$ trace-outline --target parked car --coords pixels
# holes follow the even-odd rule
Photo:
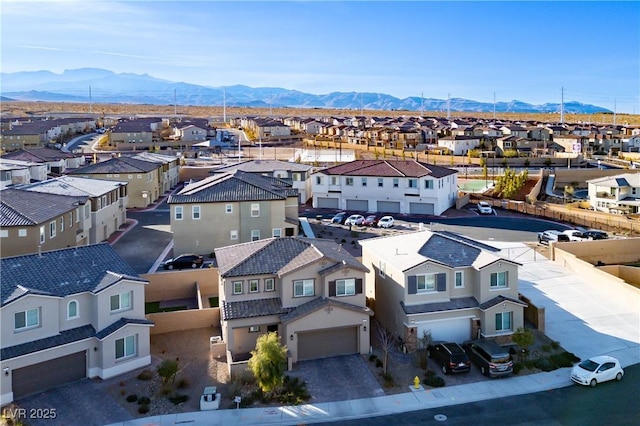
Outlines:
[[[483,201],[480,201],[477,205],[479,213],[482,214],[493,214],[493,209],[491,205],[487,202]]]
[[[381,228],[389,228],[394,226],[394,218],[391,216],[384,216],[379,219],[377,226]]]
[[[348,217],[347,213],[343,211],[344,212],[339,212],[335,214],[331,220],[331,223],[334,223],[343,224]]]
[[[604,231],[592,229],[588,229],[590,230],[583,231],[583,234],[587,239],[596,240],[608,239],[608,234]]]
[[[204,258],[202,255],[192,254],[183,254],[173,258],[169,259],[162,264],[164,270],[168,270],[179,269],[192,268],[196,268],[201,266],[204,262]]]
[[[472,362],[479,368],[482,374],[491,377],[496,377],[512,373],[513,369],[513,362],[508,350],[507,350],[495,342],[490,340],[477,340],[466,343],[464,346],[467,353]]]
[[[370,215],[366,217],[362,224],[362,225],[367,226],[377,226],[379,219],[379,217],[375,215]]]
[[[539,243],[544,244],[544,243],[548,244],[550,242],[565,242],[570,241],[569,236],[560,231],[556,230],[548,230],[538,234],[538,239]]]
[[[455,373],[465,373],[470,371],[471,365],[470,359],[462,347],[456,343],[444,342],[435,342],[428,347],[428,356],[436,361],[441,367],[441,369],[444,374]]]
[[[570,241],[583,241],[588,240],[588,238],[584,236],[583,232],[582,231],[575,229],[571,229],[573,230],[567,230],[563,231],[564,234],[568,236]]]
[[[364,216],[363,216],[359,214],[352,214],[354,215],[350,215],[345,221],[344,224],[347,225],[362,225],[363,221],[365,220]]]
[[[619,361],[614,357],[606,356],[597,356],[583,361],[575,365],[571,372],[571,380],[578,384],[588,386],[594,387],[599,383],[615,379],[618,381],[622,379],[624,375],[624,371],[621,367]]]

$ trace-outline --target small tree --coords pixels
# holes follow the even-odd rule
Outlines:
[[[163,384],[167,384],[171,379],[171,383],[175,381],[175,377],[178,371],[178,360],[168,360],[163,361],[157,368],[158,373],[162,380]]]
[[[383,374],[387,373],[388,358],[388,354],[393,344],[393,338],[387,330],[380,325],[378,328],[378,337],[383,353]]]
[[[252,356],[248,362],[248,366],[256,379],[260,388],[264,392],[272,391],[283,384],[286,361],[286,346],[280,344],[277,333],[270,332],[258,337],[255,350],[251,351]]]
[[[512,336],[512,340],[519,346],[523,349],[524,354],[528,354],[529,348],[534,344],[535,338],[531,330],[527,328],[519,327]]]

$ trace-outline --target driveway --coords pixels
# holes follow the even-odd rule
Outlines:
[[[383,396],[384,392],[366,364],[362,355],[352,355],[333,357],[307,361],[300,361],[292,372],[285,373],[291,376],[307,382],[307,388],[312,398],[308,403],[312,404],[344,400],[350,400]]]

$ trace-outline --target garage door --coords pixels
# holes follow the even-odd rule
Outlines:
[[[378,212],[387,213],[400,213],[400,202],[378,201],[377,204],[377,210]]]
[[[430,330],[432,341],[446,341],[459,343],[463,343],[471,338],[471,322],[470,318],[460,318],[442,321],[434,321],[418,324],[418,339],[422,338],[424,330]]]
[[[298,357],[299,361],[358,353],[358,344],[357,327],[348,327],[345,328],[322,330],[298,334]]]
[[[16,399],[32,394],[44,391],[49,388],[80,380],[86,377],[86,360],[85,351],[14,370],[12,376],[12,382],[14,399]]]
[[[337,198],[317,198],[317,208],[325,208],[338,209],[339,203],[339,199]]]
[[[348,210],[367,212],[368,210],[368,201],[366,200],[346,200],[347,211]]]
[[[433,203],[410,203],[410,213],[413,214],[419,214],[434,215],[435,208]]]

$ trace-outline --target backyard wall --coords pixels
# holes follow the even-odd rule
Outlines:
[[[556,247],[584,261],[595,265],[599,262],[609,265],[636,263],[640,261],[640,238],[627,238],[625,239],[615,239],[588,241],[583,243],[556,243]]]
[[[155,326],[151,328],[151,334],[159,334],[177,331],[181,331],[200,328],[212,327],[212,335],[216,335],[220,334],[220,312],[219,308],[196,309],[147,314],[146,318],[154,322]]]
[[[145,286],[145,302],[154,302],[192,298],[196,298],[196,281],[203,296],[218,296],[218,272],[217,268],[202,268],[193,270],[170,271],[158,273],[146,274],[141,274],[141,278],[149,281],[149,284]]]
[[[640,288],[640,267],[636,267],[619,265],[611,265],[607,266],[603,266],[598,268],[604,271],[623,280],[628,283],[636,287]]]
[[[588,185],[586,183],[587,180],[616,175],[623,173],[638,173],[640,170],[607,169],[599,169],[595,168],[585,169],[562,169],[556,168],[555,173],[555,179],[554,183],[556,188],[562,189],[565,185],[570,185],[575,182],[578,183],[577,188],[586,189]]]

